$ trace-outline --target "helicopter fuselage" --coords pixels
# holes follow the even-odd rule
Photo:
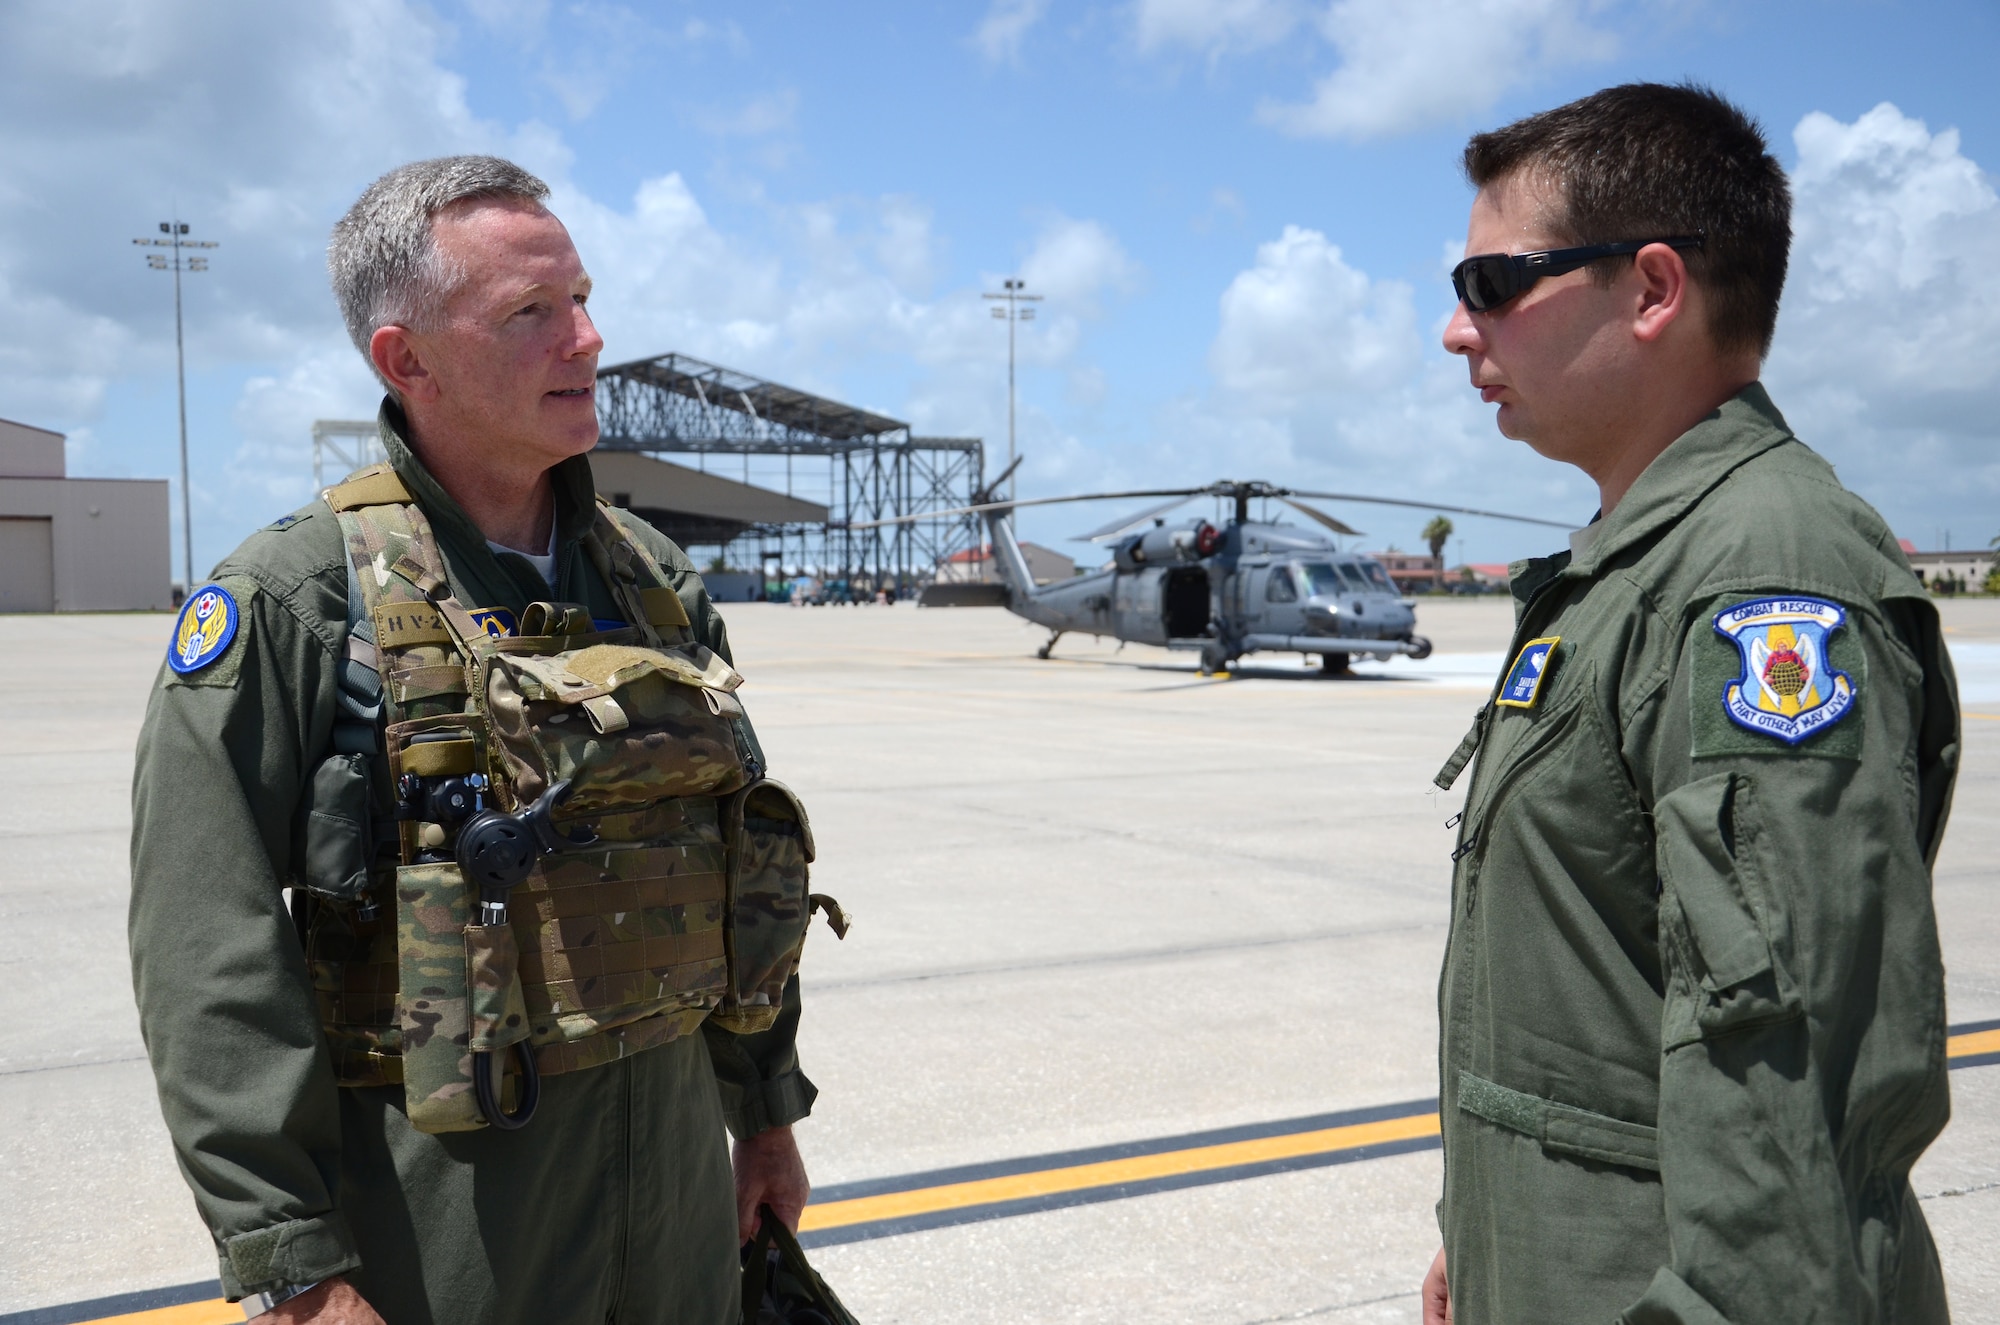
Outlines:
[[[1074,632],[1202,653],[1204,670],[1216,671],[1241,655],[1264,650],[1320,654],[1330,670],[1339,670],[1353,654],[1426,656],[1429,643],[1415,633],[1415,612],[1377,561],[1342,550],[1323,534],[1286,525],[1233,523],[1222,529],[1203,521],[1172,527],[1162,525],[1118,541],[1110,566],[1067,580],[1035,588],[1005,518],[989,518],[995,549],[1009,588],[1009,609],[1059,635]]]

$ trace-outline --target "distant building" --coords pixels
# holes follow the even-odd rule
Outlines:
[[[998,583],[1001,577],[989,544],[976,549],[968,549],[951,555],[938,564],[937,581],[944,583]],[[1062,553],[1031,542],[1021,542],[1020,546],[1036,584],[1042,585],[1074,577],[1077,571],[1074,561]]]
[[[1386,551],[1363,554],[1381,563],[1402,593],[1426,591],[1438,588],[1442,569],[1441,559],[1419,554]]]
[[[0,419],[0,612],[163,610],[173,607],[167,480],[67,478],[64,434]]]
[[[1938,551],[1918,551],[1907,539],[1898,541],[1915,572],[1927,587],[1939,592],[1979,592],[2000,554],[1993,548],[1970,550]]]
[[[1511,585],[1510,567],[1504,563],[1467,563],[1446,571],[1447,583],[1471,581],[1486,590],[1505,591]]]

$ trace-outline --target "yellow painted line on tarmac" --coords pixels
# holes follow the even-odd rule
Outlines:
[[[1440,1115],[1429,1112],[1384,1120],[1253,1139],[809,1205],[800,1223],[801,1233],[1157,1180],[1438,1136]],[[218,1299],[95,1319],[79,1325],[232,1325],[242,1319],[240,1307]],[[1953,1059],[2000,1053],[2000,1026],[1949,1036],[1946,1056]]]
[[[1438,1135],[1440,1115],[1433,1113],[1102,1162],[854,1199],[807,1207],[799,1229],[804,1232],[1150,1180]]]
[[[1974,712],[1967,712],[1963,716],[1990,721],[2000,721],[2000,715]]]
[[[85,1325],[239,1325],[244,1319],[242,1306],[220,1299],[187,1304],[101,1318]]]
[[[2000,1026],[1993,1029],[1951,1036],[1947,1041],[1947,1058],[1954,1058],[2000,1052]]]

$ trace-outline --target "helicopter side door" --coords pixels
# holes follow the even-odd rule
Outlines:
[[[1304,633],[1303,597],[1295,569],[1286,563],[1270,567],[1258,577],[1263,582],[1255,608],[1258,633],[1292,635]]]

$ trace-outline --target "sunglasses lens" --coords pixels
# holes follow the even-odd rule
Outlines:
[[[1454,271],[1454,287],[1462,300],[1472,311],[1487,311],[1505,302],[1519,292],[1516,285],[1514,265],[1503,255],[1485,255],[1464,260]]]

